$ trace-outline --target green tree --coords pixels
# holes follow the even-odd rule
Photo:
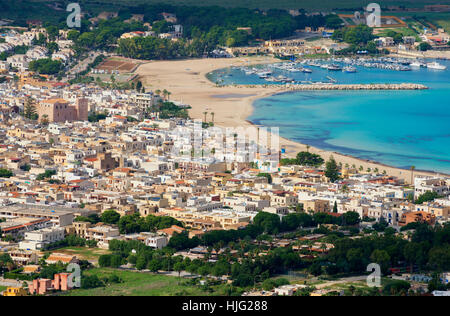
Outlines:
[[[118,224],[119,221],[121,216],[120,215],[120,214],[116,212],[117,211],[110,209],[112,210],[107,210],[101,214],[101,220],[103,223],[110,224]]]
[[[312,166],[317,167],[323,164],[324,162],[323,158],[316,154],[314,154],[307,152],[299,152],[296,157],[297,163],[299,165]]]
[[[71,30],[68,32],[67,39],[69,40],[76,41],[80,35],[80,32],[76,30]]]
[[[321,267],[320,263],[314,262],[309,268],[309,273],[310,273],[315,276],[318,276],[322,274],[322,265]]]
[[[98,263],[100,267],[110,267],[111,265],[111,255],[101,255],[98,260]]]
[[[333,213],[338,213],[338,208],[336,200],[334,203],[333,209]]]
[[[358,213],[353,211],[351,211],[344,213],[342,216],[342,223],[346,225],[351,225],[351,226],[359,224],[360,220],[360,217]]]
[[[151,259],[153,260],[150,260],[147,266],[147,269],[151,270],[150,271],[155,273],[162,268],[160,260],[156,259]]]
[[[53,60],[50,58],[45,58],[47,59],[42,59],[31,61],[29,65],[29,69],[40,74],[50,75],[54,75],[61,71],[63,68],[61,61],[57,60]]]
[[[46,29],[48,36],[49,40],[52,41],[53,41],[58,37],[59,33],[59,28],[57,26],[51,25],[46,28]]]
[[[6,268],[8,263],[13,263],[13,262],[9,254],[1,254],[0,257],[0,271]],[[0,237],[1,235],[1,229],[0,231]]]
[[[272,234],[275,234],[279,232],[281,223],[280,222],[280,218],[278,215],[265,212],[259,212],[254,218],[253,222],[255,226],[262,228],[264,232]]]
[[[141,81],[138,81],[136,85],[136,88],[137,92],[141,92],[143,86]]]
[[[178,278],[180,278],[181,274],[181,273],[184,269],[184,264],[182,262],[179,262],[175,263],[173,267],[174,271],[178,272]]]
[[[51,42],[47,44],[47,48],[50,54],[52,54],[58,51],[59,51],[59,47],[57,43],[55,42]]]
[[[339,176],[339,168],[334,158],[331,156],[329,160],[328,160],[326,164],[325,175],[332,183],[336,182],[340,177]]]
[[[110,262],[110,266],[113,268],[118,268],[122,265],[123,261],[122,257],[119,255],[112,255],[111,258]]]
[[[103,282],[99,279],[97,275],[83,275],[81,279],[81,288],[84,289],[88,289],[102,287],[104,286]]]
[[[419,48],[420,51],[427,51],[431,49],[432,47],[429,43],[425,42],[421,42],[423,43],[420,43],[418,48]]]
[[[391,259],[387,251],[383,250],[375,249],[372,253],[370,257],[371,261],[377,263],[381,266],[381,271],[382,269],[383,273],[386,273],[390,265]]]
[[[35,120],[37,115],[37,113],[34,101],[31,97],[28,97],[26,103],[24,107],[24,117],[31,120]]]
[[[415,200],[415,204],[423,204],[421,203],[432,201],[439,197],[439,196],[436,192],[428,191],[421,195]]]
[[[7,169],[1,168],[0,171],[0,178],[9,178],[13,176],[13,172]]]
[[[144,255],[139,255],[136,262],[136,269],[141,270],[145,269],[147,265],[147,261]]]

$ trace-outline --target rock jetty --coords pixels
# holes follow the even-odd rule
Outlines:
[[[277,88],[281,90],[300,91],[325,90],[425,90],[429,88],[426,85],[410,83],[392,84],[326,84],[318,83],[316,84],[291,84],[279,85],[273,84],[267,85],[263,85],[264,87]],[[261,85],[239,85],[242,87],[261,87]]]

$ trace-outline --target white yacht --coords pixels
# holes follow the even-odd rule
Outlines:
[[[427,68],[431,69],[440,70],[446,70],[447,68],[446,66],[442,65],[437,62],[432,62],[434,63],[429,63],[427,64]]]

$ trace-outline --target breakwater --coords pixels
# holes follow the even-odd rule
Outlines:
[[[271,88],[275,88],[280,90],[291,91],[310,91],[321,90],[325,91],[332,90],[425,90],[429,88],[425,85],[412,83],[390,84],[381,84],[376,84],[292,84],[278,85],[274,84],[270,85],[262,85],[264,87]],[[256,88],[260,88],[261,85],[232,85],[236,87]]]

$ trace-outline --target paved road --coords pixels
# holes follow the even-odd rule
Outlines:
[[[102,54],[99,52],[92,52],[91,54],[90,52],[88,57],[81,61],[71,69],[67,72],[69,73],[67,74],[74,75],[87,69],[88,65],[94,61],[95,59],[96,58]]]
[[[367,275],[362,275],[364,276],[359,276],[344,278],[339,280],[326,282],[321,284],[316,285],[314,286],[318,289],[321,289],[338,284],[351,282],[362,281],[367,279]]]
[[[0,278],[0,286],[13,287],[21,287],[23,283],[24,282],[18,282],[14,280],[12,280]]]

